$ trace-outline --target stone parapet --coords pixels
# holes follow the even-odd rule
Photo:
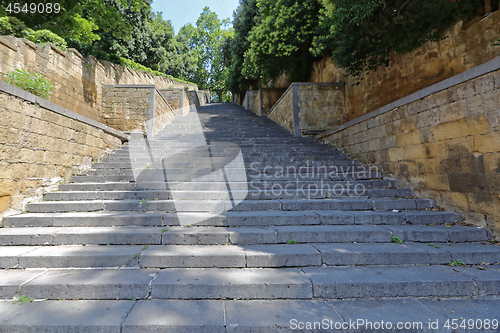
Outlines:
[[[423,196],[434,198],[441,206],[461,212],[467,220],[481,226],[487,226],[499,233],[500,229],[500,137],[500,57],[415,93],[371,113],[347,123],[339,128],[323,133],[320,137],[358,158],[363,162],[375,164],[386,172],[398,177],[404,185],[411,186],[415,191]]]
[[[10,209],[23,210],[28,199],[36,196],[40,197],[47,187],[64,179],[69,180],[71,175],[91,166],[91,162],[103,156],[108,150],[118,148],[123,142],[128,140],[128,136],[116,130],[12,86],[4,82],[0,82],[0,212]]]

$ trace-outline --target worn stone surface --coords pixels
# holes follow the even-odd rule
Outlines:
[[[209,301],[203,300],[193,301],[171,300],[150,300],[146,301],[140,301],[134,306],[134,310],[127,318],[123,324],[122,333],[131,333],[138,332],[142,333],[163,331],[184,333],[197,332],[201,332],[216,333],[224,331],[224,305],[222,301]]]
[[[331,268],[303,268],[304,272],[309,276],[313,284],[314,297],[337,298],[382,297],[425,296],[444,295],[455,296],[473,295],[474,283],[472,279],[454,271],[450,268],[437,266],[383,266],[351,267],[346,266]]]
[[[337,322],[342,320],[329,305],[329,304],[321,300],[288,300],[262,301],[254,300],[256,301],[234,301],[226,302],[227,320],[227,332],[245,332],[249,333],[280,332],[288,332],[292,329],[296,329],[303,325],[302,331],[312,331],[311,328],[304,330],[306,322],[320,321],[324,319],[331,320]]]
[[[168,269],[160,271],[152,285],[152,298],[210,299],[226,298],[233,299],[255,299],[312,298],[312,286],[309,280],[301,270],[294,269],[190,269]]]
[[[31,302],[21,305],[10,302],[0,302],[0,330],[7,333],[22,332],[75,332],[82,333],[86,332],[109,333],[121,333],[120,328],[121,324],[135,303],[131,301],[66,301],[56,300],[54,301],[39,301]]]

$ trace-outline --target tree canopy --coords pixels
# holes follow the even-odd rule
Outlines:
[[[152,10],[152,0],[60,0],[60,10],[42,14],[31,13],[32,2],[19,0],[16,12],[13,5],[0,7],[0,33],[20,36],[39,43],[52,42],[63,49],[74,47],[84,54],[92,54],[98,58],[115,62],[161,75],[169,75],[196,83],[200,89],[210,89],[223,101],[229,100],[230,92],[242,94],[250,87],[255,88],[272,85],[277,78],[284,75],[290,81],[308,81],[314,61],[328,57],[349,75],[358,76],[364,71],[374,69],[381,65],[388,65],[394,52],[405,53],[413,50],[425,42],[441,40],[441,32],[459,19],[472,17],[483,4],[482,0],[241,0],[233,15],[233,29],[228,19],[219,19],[216,13],[205,6],[195,24],[185,24],[176,36],[171,22]],[[55,6],[50,0],[39,0],[40,6]],[[491,0],[491,4],[498,9],[498,0]]]
[[[52,42],[61,48],[74,47],[85,55],[91,54],[100,59],[107,60],[125,65],[136,63],[139,67],[144,66],[153,71],[183,79],[191,78],[196,69],[186,40],[176,37],[170,20],[163,20],[162,14],[153,12],[151,5],[152,0],[60,0],[60,9],[57,14],[53,12],[45,15],[32,15],[29,10],[29,1],[21,0],[19,10],[11,10],[7,12],[7,6],[0,9],[0,28],[2,33],[11,34],[29,39],[35,42]],[[44,5],[48,5],[49,0],[40,0]],[[22,10],[26,2],[26,11]]]
[[[392,52],[406,53],[415,49],[427,41],[436,41],[442,38],[441,31],[459,20],[474,14],[482,5],[482,0],[280,0],[241,0],[238,8],[234,14],[234,23],[235,35],[231,45],[231,64],[228,80],[228,85],[234,93],[242,93],[251,85],[256,87],[269,85],[282,75],[286,75],[289,82],[309,80],[312,62],[325,58],[329,58],[349,75],[357,76],[366,70],[374,69],[381,65],[388,65],[391,59]]]
[[[182,27],[179,32],[179,38],[186,41],[189,48],[191,57],[196,67],[192,75],[189,79],[196,83],[200,89],[209,89],[217,94],[219,101],[229,101],[230,97],[227,93],[226,80],[229,69],[229,56],[227,51],[228,45],[234,34],[233,29],[228,27],[230,23],[229,19],[220,20],[215,12],[211,11],[208,7],[204,7],[202,12],[197,20],[196,25],[188,24]]]

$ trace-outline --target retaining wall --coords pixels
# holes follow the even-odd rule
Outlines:
[[[137,71],[105,61],[98,61],[92,56],[83,57],[77,50],[69,48],[66,53],[50,43],[43,44],[35,44],[25,39],[20,39],[9,36],[0,36],[0,80],[4,80],[2,75],[16,69],[24,69],[38,72],[46,76],[56,84],[50,101],[58,105],[97,121],[102,121],[101,103],[102,99],[102,85],[134,84],[145,85],[155,85],[158,89],[176,88],[183,89],[187,86],[191,90],[197,90],[196,86],[179,82],[163,77],[154,76],[141,71]]]
[[[319,136],[324,140],[344,150],[365,163],[376,164],[386,172],[395,175],[405,185],[414,188],[418,194],[436,199],[437,203],[446,208],[459,210],[469,222],[492,228],[500,235],[500,57],[413,94]]]
[[[110,149],[114,149],[120,146],[122,142],[128,140],[128,136],[107,126],[21,90],[4,82],[0,82],[0,212],[10,209],[23,210],[27,199],[36,195],[41,196],[46,186],[55,185],[64,178],[68,180],[72,173],[83,170],[85,166],[90,167],[92,161],[101,157]]]

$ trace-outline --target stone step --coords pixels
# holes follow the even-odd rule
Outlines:
[[[336,300],[316,299],[276,300],[147,300],[53,300],[29,302],[20,306],[11,302],[0,302],[0,331],[5,332],[23,332],[30,331],[67,333],[76,331],[137,333],[150,332],[258,332],[265,333],[297,330],[301,327],[320,328],[334,332],[345,330],[373,332],[373,327],[383,328],[396,332],[420,331],[448,332],[444,325],[467,323],[468,318],[485,324],[487,318],[489,327],[498,329],[497,315],[500,311],[500,302],[490,297],[483,297],[475,299],[462,297],[455,299],[417,298]]]
[[[251,167],[243,168],[238,167],[232,168],[224,168],[226,173],[233,174],[243,172],[250,178],[262,175],[267,175],[292,176],[296,178],[305,177],[314,177],[315,174],[331,174],[332,179],[345,174],[353,177],[361,173],[364,178],[369,177],[371,172],[376,179],[380,175],[375,171],[370,171],[362,167],[350,170],[350,168],[342,172],[342,167],[333,167],[316,169],[316,167],[302,167],[285,169],[281,168],[273,168],[255,169]],[[86,173],[87,176],[107,176],[122,175],[133,176],[134,174],[143,177],[149,175],[153,176],[166,174],[169,179],[173,175],[185,175],[192,176],[208,174],[218,170],[206,165],[204,166],[181,166],[174,168],[142,168],[130,169],[132,168],[104,169],[88,170]]]
[[[444,265],[459,261],[465,265],[490,264],[500,263],[500,245],[485,245],[478,243],[436,243],[437,247],[421,243],[405,243],[401,244],[391,243],[314,243],[312,244],[276,244],[254,245],[149,245],[75,246],[71,245],[49,246],[17,246],[0,248],[0,268],[65,268],[110,267],[173,268],[266,268],[328,266],[402,265]]]
[[[28,213],[4,218],[4,227],[31,227],[98,226],[175,226],[191,224],[197,226],[229,226],[233,227],[268,226],[324,225],[342,225],[363,224],[388,225],[407,224],[418,225],[441,224],[452,224],[460,221],[460,216],[453,212],[425,211],[402,211],[398,212],[372,211],[274,211],[260,212],[256,211],[240,212],[228,212],[223,214],[203,213],[179,213],[118,211],[114,212],[85,212],[63,213]]]
[[[263,157],[257,156],[249,156],[243,155],[243,161],[250,166],[252,163],[256,166],[266,164],[271,166],[282,165],[290,166],[291,165],[315,165],[312,163],[316,161],[316,165],[327,165],[334,164],[338,161],[350,161],[350,157],[346,155],[330,156],[294,157],[284,156],[286,157],[274,156]],[[112,156],[101,159],[103,163],[121,163],[128,162],[132,159],[137,162],[148,163],[153,159],[155,161],[160,161],[161,155],[145,155],[116,157]],[[181,167],[191,160],[187,160],[186,156],[177,157],[177,156],[172,156],[162,157],[167,159],[169,165]],[[210,162],[217,162],[217,158],[211,158],[206,157],[202,158],[194,159],[194,163],[205,165]],[[344,164],[351,164],[351,162],[344,162]],[[219,161],[223,159],[220,157]]]
[[[278,174],[249,174],[248,177],[250,181],[281,181],[286,180],[290,181],[305,180],[313,181],[350,180],[361,180],[382,179],[383,175],[379,172],[364,172],[352,174],[353,173],[325,173],[311,172],[307,174],[288,175]],[[225,177],[221,172],[201,173],[192,176],[179,174],[174,174],[168,175],[169,182],[184,182],[194,180],[201,182],[226,182]],[[134,176],[123,174],[124,175],[88,176],[73,176],[71,181],[75,183],[90,182],[131,182],[135,181]],[[241,177],[241,171],[237,168],[234,176]],[[158,170],[158,177],[164,175],[162,170]],[[144,177],[151,179],[157,177],[153,175]]]
[[[380,211],[403,210],[424,210],[434,208],[434,200],[426,199],[420,199],[352,198],[320,199],[303,199],[295,200],[291,199],[269,200],[244,200],[235,207],[231,200],[157,200],[150,200],[89,200],[67,201],[47,201],[28,204],[29,212],[36,213],[81,212],[114,211],[133,211],[190,212],[216,212],[239,211],[296,211],[315,210],[364,211],[369,210]],[[215,194],[211,192],[206,193],[210,196]],[[233,194],[238,192],[234,190]]]
[[[283,174],[300,174],[321,173],[334,173],[332,174],[343,173],[373,172],[378,171],[374,167],[373,169],[363,166],[349,166],[327,165],[318,167],[314,166],[286,167],[266,167],[268,166],[259,167],[248,165],[245,168],[241,167],[225,167],[226,170],[234,170],[232,169],[244,170],[248,173],[257,173],[274,174],[278,173]],[[114,163],[105,164],[94,164],[94,169],[86,171],[86,175],[112,175],[133,174],[132,170],[137,173],[142,172],[141,170],[166,170],[167,174],[176,173],[190,172],[193,168],[214,170],[211,165],[206,164],[189,166],[185,165],[174,168],[165,168],[158,166],[149,166],[138,168],[132,168],[130,163],[125,163],[121,165]]]
[[[167,200],[175,199],[178,200],[229,200],[228,193],[226,185],[220,183],[218,190],[210,189],[203,189],[186,191],[180,190],[161,191],[157,190],[145,191],[70,191],[52,192],[46,193],[44,197],[45,201],[67,201],[90,200]],[[328,198],[351,197],[382,198],[406,198],[411,197],[411,191],[408,189],[364,189],[359,191],[352,188],[347,189],[339,187],[337,190],[303,189],[282,189],[276,187],[271,190],[254,190],[244,191],[232,190],[233,196],[236,194],[239,198],[238,191],[242,194],[247,193],[246,198],[250,200],[294,199],[311,198],[323,199]]]
[[[335,156],[350,155],[338,149],[326,146],[324,147],[318,147],[317,145],[299,146],[287,145],[271,144],[266,147],[258,144],[244,145],[231,142],[226,143],[232,145],[227,148],[219,146],[217,149],[209,149],[215,156],[225,151],[232,154],[241,152],[244,156],[258,156],[263,157],[275,154],[280,157],[293,156]],[[129,156],[130,153],[144,155],[163,153],[167,153],[170,155],[183,155],[191,151],[192,152],[196,150],[206,152],[210,146],[202,145],[198,143],[178,146],[166,143],[156,144],[150,142],[148,147],[144,144],[129,149],[123,148],[107,156]]]
[[[23,295],[39,299],[53,300],[70,299],[93,300],[166,299],[242,299],[246,300],[265,299],[306,299],[321,298],[338,299],[347,298],[429,296],[473,296],[498,295],[498,286],[500,282],[500,267],[495,265],[479,270],[474,267],[418,266],[387,266],[303,268],[257,269],[248,268],[228,269],[185,269],[181,268],[167,269],[39,269],[29,270],[17,269],[0,271],[0,298],[9,299]]]
[[[237,188],[247,188],[251,190],[262,190],[266,189],[270,190],[274,188],[301,189],[329,188],[334,190],[335,186],[341,188],[355,188],[356,186],[368,189],[380,190],[391,189],[397,186],[396,180],[391,179],[378,179],[374,180],[338,181],[323,181],[301,180],[290,183],[289,181],[278,180],[272,181],[231,182],[231,184]],[[165,189],[165,182],[144,182],[140,183],[130,182],[118,182],[96,183],[86,182],[88,183],[77,183],[61,184],[59,190],[62,191],[127,191],[160,190]],[[220,182],[200,182],[192,181],[183,183],[177,182],[169,182],[168,187],[172,190],[178,189],[191,190],[216,190],[221,188]]]
[[[230,142],[238,145],[241,150],[278,151],[328,151],[339,151],[339,149],[326,145],[321,145],[316,142],[302,143],[294,142],[290,140],[277,140],[273,138],[264,141],[260,140],[247,138],[241,139],[235,140],[218,140],[215,142]],[[126,151],[139,149],[148,150],[169,148],[167,149],[183,149],[187,147],[196,147],[200,146],[198,141],[189,141],[189,139],[184,142],[182,138],[168,142],[170,140],[150,140],[149,142],[148,148],[145,147],[143,142],[138,143],[132,142],[133,146],[131,144],[127,144],[121,147],[120,151]]]
[[[10,246],[51,245],[187,245],[219,245],[230,244],[234,245],[308,243],[390,243],[393,237],[397,237],[404,242],[451,242],[485,242],[493,237],[488,229],[475,228],[458,225],[448,226],[377,225],[311,225],[309,226],[250,227],[153,227],[32,227],[0,228],[0,245]]]

